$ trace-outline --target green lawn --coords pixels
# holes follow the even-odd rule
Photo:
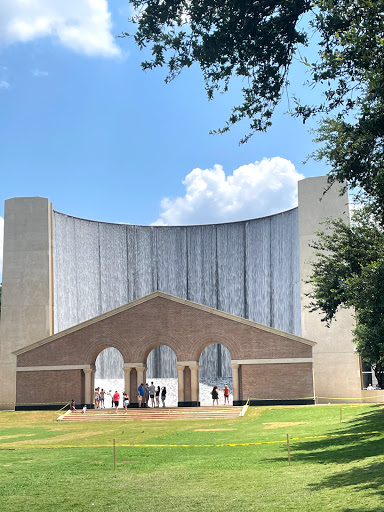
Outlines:
[[[384,510],[384,409],[380,405],[343,407],[343,422],[340,424],[340,406],[272,407],[249,407],[246,417],[233,420],[168,421],[60,423],[52,412],[0,412],[0,511],[7,511],[150,511],[246,511],[275,510],[314,511],[318,510],[371,512]],[[121,446],[129,444],[193,444],[260,443],[266,444],[216,447],[143,447]],[[287,432],[290,437],[292,465],[288,467],[286,438]],[[116,440],[116,471],[113,461],[112,439]],[[382,431],[376,434],[361,434]]]

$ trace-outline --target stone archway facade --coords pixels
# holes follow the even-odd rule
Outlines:
[[[254,404],[269,400],[273,403],[313,403],[313,383],[312,350],[314,342],[211,308],[160,292],[155,292],[140,299],[14,352],[17,358],[16,403],[29,405],[65,403],[74,398],[78,404],[92,405],[96,356],[106,347],[115,347],[122,354],[124,362],[125,390],[131,397],[132,407],[137,403],[136,391],[139,384],[145,382],[146,362],[149,352],[158,345],[167,345],[176,353],[179,389],[178,394],[179,406],[199,406],[199,358],[203,350],[213,342],[225,345],[230,352],[233,375],[234,405],[244,404],[249,397]]]

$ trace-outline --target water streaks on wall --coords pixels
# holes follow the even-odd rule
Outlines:
[[[58,332],[158,290],[301,336],[298,210],[294,210],[259,219],[225,224],[175,227],[161,226],[136,226],[89,221],[54,212],[54,242],[55,332]],[[174,353],[165,347],[150,354],[148,375],[155,377],[160,371],[163,377],[176,376]],[[226,348],[219,353],[216,345],[202,354],[206,360],[207,376],[229,375],[230,356]],[[116,363],[113,350],[103,352],[105,373],[101,378],[115,377],[116,365],[121,369],[121,362]],[[222,368],[218,369],[215,362],[218,358],[222,360]]]

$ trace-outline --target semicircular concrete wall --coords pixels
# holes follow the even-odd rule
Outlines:
[[[195,226],[140,226],[105,223],[81,219],[54,212],[54,274],[55,332],[59,332],[71,326],[101,314],[158,290],[301,336],[300,299],[300,277],[298,209],[293,210],[263,218],[233,223]]]

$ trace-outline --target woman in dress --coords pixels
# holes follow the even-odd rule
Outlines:
[[[224,406],[227,403],[229,406],[229,389],[228,385],[225,385],[223,390],[224,392]]]
[[[215,405],[215,400],[217,405],[218,405],[218,389],[217,385],[214,385],[213,389],[211,393],[213,401],[213,405]]]

